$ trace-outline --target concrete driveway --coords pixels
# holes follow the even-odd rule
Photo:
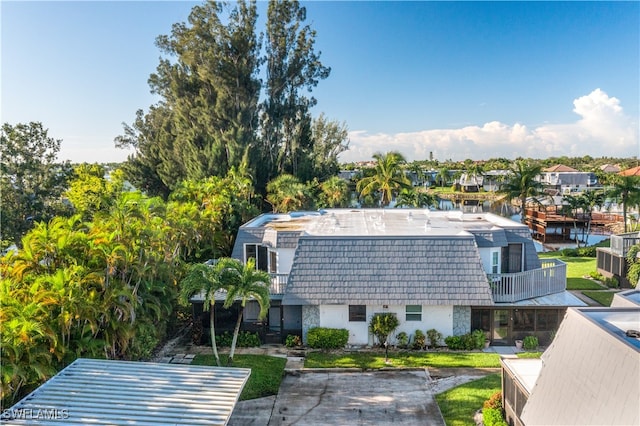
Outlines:
[[[286,375],[283,380],[268,424],[272,426],[281,425],[395,425],[399,424],[412,425],[445,425],[443,419],[429,386],[430,378],[426,370],[413,371],[401,370],[351,373],[325,372],[302,373],[298,375]]]

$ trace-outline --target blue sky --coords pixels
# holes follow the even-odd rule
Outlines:
[[[351,149],[341,156],[342,161],[368,160],[375,151],[399,150],[410,160],[427,158],[431,152],[439,160],[561,156],[630,156],[639,155],[640,53],[640,2],[330,2],[307,2],[307,20],[317,32],[316,49],[322,51],[322,62],[333,69],[329,78],[320,82],[313,94],[319,100],[313,114],[325,113],[329,118],[348,124]],[[186,20],[193,2],[1,2],[2,75],[1,122],[42,121],[53,137],[63,140],[60,159],[95,162],[125,160],[127,152],[114,148],[113,138],[122,133],[122,122],[131,122],[138,108],[146,109],[157,100],[149,92],[147,78],[157,65],[160,53],[153,43],[156,36],[169,33],[172,23]],[[264,22],[266,2],[258,4]]]

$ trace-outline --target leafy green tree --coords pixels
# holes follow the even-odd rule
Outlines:
[[[612,181],[613,188],[610,191],[608,195],[613,198],[619,199],[622,205],[623,209],[624,233],[628,232],[627,215],[629,207],[640,205],[640,176],[625,176],[617,175]]]
[[[380,206],[387,206],[391,201],[394,195],[404,188],[410,188],[410,182],[401,167],[401,164],[407,162],[399,152],[389,152],[385,154],[377,153],[373,156],[376,161],[375,171],[373,175],[364,177],[356,183],[356,188],[362,197],[376,192],[380,194]]]
[[[321,190],[319,205],[321,207],[328,207],[332,208],[339,207],[347,207],[349,202],[349,185],[345,180],[335,176],[334,176],[319,185]]]
[[[267,272],[256,270],[255,259],[250,258],[244,266],[240,260],[229,258],[218,259],[217,267],[220,269],[220,279],[224,286],[227,293],[225,301],[223,306],[228,309],[238,300],[240,306],[232,340],[228,362],[228,366],[232,365],[238,336],[246,303],[250,298],[254,300],[259,304],[260,310],[258,317],[259,320],[265,318],[268,312],[270,304],[270,296],[269,289],[271,280],[270,276]]]
[[[307,185],[303,184],[294,176],[287,174],[283,174],[268,183],[267,188],[267,194],[266,201],[273,206],[273,213],[287,213],[293,211],[300,210],[304,208],[310,208],[313,201],[313,198]]]
[[[113,201],[124,188],[124,173],[120,170],[116,170],[110,174],[108,181],[105,177],[106,171],[102,165],[85,163],[79,165],[74,168],[73,177],[69,184],[69,188],[65,194],[73,206],[76,212],[81,214],[85,220],[91,219],[96,211],[108,211]]]
[[[525,211],[526,201],[528,197],[535,197],[542,193],[542,183],[536,179],[541,173],[542,167],[536,164],[532,164],[522,160],[518,160],[511,166],[511,174],[498,192],[505,194],[509,200],[516,199],[520,201],[522,212],[521,222],[525,224]]]
[[[154,194],[166,196],[184,179],[201,179],[211,176],[224,176],[233,166],[238,167],[249,148],[256,145],[256,132],[258,121],[258,100],[261,86],[258,78],[260,43],[256,36],[255,26],[257,17],[255,2],[240,1],[231,5],[219,2],[207,2],[192,9],[188,25],[184,23],[175,24],[170,35],[159,36],[155,42],[165,56],[148,80],[152,91],[163,99],[145,115],[139,111],[134,126],[126,126],[124,135],[116,138],[116,146],[134,147],[137,153],[129,159],[126,169],[134,186],[149,181],[140,187]]]
[[[0,160],[0,203],[2,210],[0,217],[0,240],[19,245],[21,237],[38,221],[48,220],[57,214],[67,212],[61,201],[61,195],[65,189],[67,179],[71,170],[69,163],[57,163],[56,159],[62,142],[50,137],[47,131],[40,122],[31,122],[27,124],[12,125],[5,123],[0,131],[0,146],[2,146],[2,154]]]
[[[327,179],[327,177],[334,176],[339,172],[339,165],[338,158],[339,154],[347,150],[349,142],[348,135],[348,130],[346,124],[328,120],[322,112],[319,117],[313,120],[311,130],[312,134],[313,146],[312,156],[313,170],[312,176],[321,180]]]
[[[376,336],[380,345],[385,345],[388,341],[388,336],[392,334],[396,330],[399,325],[399,321],[396,315],[392,313],[377,313],[372,316],[369,325],[369,331]]]
[[[257,182],[266,182],[280,174],[291,174],[304,181],[311,180],[309,161],[314,149],[311,125],[310,108],[316,105],[316,99],[303,94],[304,91],[310,92],[321,80],[329,76],[331,70],[320,62],[320,53],[314,49],[316,33],[309,25],[305,25],[306,15],[306,8],[301,6],[297,0],[292,1],[272,0],[269,4],[267,14],[267,25],[265,41],[266,57],[266,78],[265,83],[266,97],[262,105],[261,130],[262,128],[261,149],[256,153],[262,160],[265,165],[257,170]]]

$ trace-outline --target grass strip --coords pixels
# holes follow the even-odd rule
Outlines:
[[[603,306],[607,307],[611,306],[611,305],[615,292],[609,291],[583,291],[582,294],[597,302]]]
[[[500,374],[491,374],[481,379],[475,380],[451,389],[442,393],[435,395],[435,399],[439,406],[447,426],[476,426],[473,417],[476,411],[482,408],[484,401],[490,398],[492,394],[501,390],[501,378]]]
[[[239,400],[248,400],[267,396],[276,395],[283,377],[284,368],[286,363],[286,358],[275,357],[264,355],[235,355],[234,360],[233,367],[244,368],[251,368],[251,374],[249,379],[242,392]],[[199,365],[216,366],[214,355],[197,355],[191,364]],[[226,365],[228,355],[220,355],[222,366]]]
[[[306,353],[305,368],[349,368],[376,369],[394,367],[412,367],[455,368],[465,367],[472,368],[500,368],[499,355],[495,353],[471,352],[415,352],[389,351],[389,362],[385,363],[385,353],[373,352],[335,353],[315,352]]]

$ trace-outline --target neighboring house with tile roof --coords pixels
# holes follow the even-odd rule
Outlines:
[[[554,189],[563,194],[570,194],[573,192],[582,192],[598,185],[598,181],[594,172],[582,172],[564,165],[559,164],[552,167],[544,169],[539,177],[540,181],[545,185],[547,189]]]
[[[566,264],[556,260],[539,260],[527,225],[490,213],[463,213],[459,211],[432,211],[425,209],[329,209],[316,212],[298,212],[287,214],[263,214],[241,226],[231,256],[245,262],[251,257],[256,258],[257,267],[272,274],[271,305],[267,321],[268,333],[281,340],[289,334],[305,335],[310,328],[318,326],[349,329],[349,344],[365,345],[374,343],[367,327],[373,313],[394,312],[400,320],[399,330],[412,334],[417,330],[438,329],[444,336],[459,335],[481,328],[491,337],[493,344],[509,345],[526,335],[534,334],[545,342],[558,325],[568,306],[585,305],[566,291]],[[250,303],[245,311],[245,323],[256,322],[258,309]]]

